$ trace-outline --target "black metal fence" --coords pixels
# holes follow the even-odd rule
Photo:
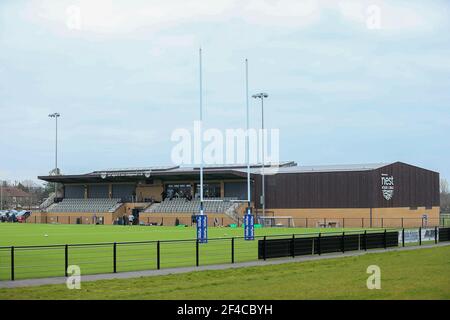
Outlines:
[[[412,218],[408,217],[390,218],[347,217],[347,218],[326,217],[322,218],[313,217],[297,218],[292,217],[288,219],[286,218],[275,217],[271,220],[266,219],[265,224],[266,227],[293,227],[310,228],[325,227],[348,228],[416,228],[420,227],[424,228],[429,227],[450,227],[450,219],[447,215],[439,218]],[[92,217],[73,217],[62,214],[57,215],[38,217],[32,215],[23,222],[27,223],[62,224],[94,224],[100,222],[99,217],[95,218],[93,214]],[[155,224],[157,225],[172,226],[178,223],[188,225],[195,225],[191,217],[179,216],[175,213],[169,214],[165,217],[154,218],[147,216],[140,218],[140,223],[147,225]],[[216,226],[225,226],[229,224],[229,219],[222,217],[216,219]],[[243,224],[243,218],[239,217],[235,223],[238,227]],[[214,213],[210,215],[214,220]],[[262,222],[257,219],[256,222]]]
[[[0,280],[8,280],[63,276],[67,277],[68,267],[75,264],[80,267],[82,275],[104,273],[112,273],[143,270],[156,270],[166,268],[187,267],[216,264],[224,264],[290,256],[294,257],[302,255],[357,250],[366,250],[376,248],[384,248],[450,241],[450,228],[435,228],[404,229],[364,230],[338,232],[312,233],[257,236],[254,241],[246,241],[243,237],[221,238],[209,239],[208,244],[202,244],[195,240],[177,240],[76,244],[72,244],[37,246],[16,246],[0,247]]]
[[[319,235],[311,237],[296,238],[294,234],[291,238],[281,239],[267,239],[259,240],[258,247],[258,255],[259,259],[286,257],[290,256],[294,257],[302,255],[310,255],[328,253],[340,252],[344,253],[348,251],[373,249],[378,248],[382,248],[397,247],[399,238],[398,231],[387,231],[386,229],[382,232],[351,234],[343,232],[339,235],[335,234],[326,236]]]

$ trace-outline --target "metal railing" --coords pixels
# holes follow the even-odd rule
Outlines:
[[[339,236],[346,237],[353,235],[358,235],[359,240],[366,239],[368,234],[392,231],[398,232],[398,246],[421,245],[425,243],[439,243],[439,232],[444,232],[443,241],[447,241],[450,234],[450,228],[438,229],[440,228],[421,228],[413,230],[403,229],[379,229],[332,232],[325,232],[256,236],[254,241],[247,241],[242,237],[216,238],[209,239],[208,244],[202,244],[195,240],[167,240],[73,244],[67,244],[27,246],[6,246],[0,247],[0,280],[8,280],[64,276],[68,276],[67,271],[69,266],[74,265],[79,266],[83,275],[105,273],[113,273],[130,271],[157,270],[165,268],[192,267],[203,265],[236,263],[261,259],[258,247],[261,240],[264,246],[267,241],[277,239],[317,238],[316,243],[320,244],[323,239],[327,237]],[[358,248],[363,248],[368,249],[366,245]]]

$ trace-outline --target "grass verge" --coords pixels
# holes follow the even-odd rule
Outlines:
[[[0,300],[13,299],[159,299],[230,299],[234,300],[245,299],[450,299],[450,246],[437,248],[379,253],[371,253],[360,256],[267,266],[211,271],[193,272],[184,274],[117,280],[106,280],[82,283],[81,290],[68,290],[65,285],[52,285],[0,290]],[[381,269],[381,290],[368,290],[366,284],[368,276],[366,272],[368,265],[378,265]]]

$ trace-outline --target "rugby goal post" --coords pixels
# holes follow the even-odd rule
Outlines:
[[[264,227],[295,227],[295,222],[293,217],[291,216],[258,216],[258,222]]]

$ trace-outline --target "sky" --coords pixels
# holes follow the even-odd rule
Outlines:
[[[265,104],[265,126],[280,131],[280,160],[293,160],[302,165],[372,163],[401,161],[440,172],[442,177],[450,178],[450,1],[385,1],[211,0],[117,0],[113,1],[99,0],[1,0],[0,8],[0,180],[37,179],[37,175],[46,175],[54,166],[55,126],[48,114],[59,111],[59,166],[64,174],[84,173],[107,168],[136,167],[171,164],[171,133],[178,128],[190,129],[199,117],[198,48],[203,49],[204,111],[204,127],[224,129],[245,127],[245,57],[249,60],[249,94],[263,91],[270,95]],[[261,127],[259,101],[250,101],[251,128]]]

